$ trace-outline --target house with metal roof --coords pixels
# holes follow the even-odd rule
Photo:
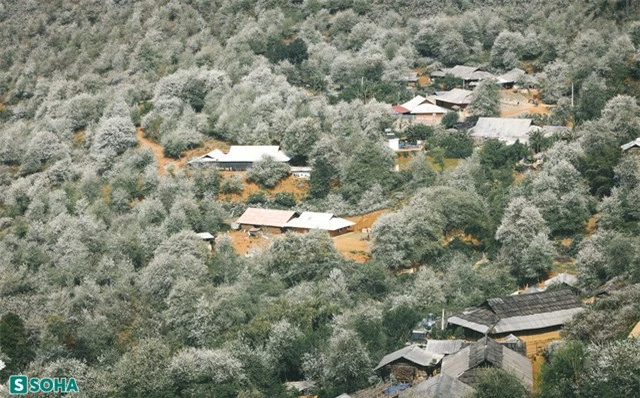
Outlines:
[[[433,103],[423,96],[418,95],[403,104],[393,106],[392,109],[396,116],[412,123],[418,123],[430,125],[435,125],[440,123],[444,115],[449,112],[449,110]]]
[[[431,74],[432,77],[444,78],[448,75],[451,75],[463,81],[463,87],[473,87],[480,81],[489,78],[495,78],[495,76],[489,72],[483,71],[478,67],[461,65],[457,65],[451,68],[443,68],[432,73]]]
[[[514,144],[517,141],[524,144],[528,142],[533,120],[529,119],[507,118],[480,117],[474,127],[469,130],[471,137],[479,144],[488,139],[496,139],[501,141],[508,145]]]
[[[338,217],[330,213],[308,212],[303,212],[297,217],[292,218],[285,224],[284,228],[297,232],[307,232],[315,229],[327,231],[331,236],[339,235],[350,231],[355,222]]]
[[[533,355],[545,348],[548,343],[559,338],[559,330],[576,315],[584,310],[583,304],[571,289],[554,289],[541,292],[488,299],[480,306],[467,309],[451,316],[447,319],[448,327],[453,328],[461,327],[467,338],[473,339],[488,336],[499,338],[512,334],[525,341],[527,355]]]
[[[622,151],[626,153],[632,153],[638,155],[640,155],[640,138],[639,136],[636,140],[632,141],[621,146]]]
[[[288,231],[301,232],[307,232],[314,229],[327,231],[332,236],[336,236],[351,231],[351,227],[356,223],[336,216],[330,213],[306,212],[301,213],[294,211],[256,208],[247,208],[245,211],[236,221],[240,228],[246,230],[253,230],[258,229],[275,233],[280,233]]]
[[[294,211],[253,208],[247,208],[243,214],[235,222],[240,225],[240,228],[247,230],[258,228],[271,232],[276,233],[284,232],[286,224],[299,213]]]
[[[457,88],[447,91],[435,92],[437,93],[433,96],[429,98],[429,99],[435,102],[436,105],[449,109],[456,110],[462,110],[466,108],[471,102],[472,96],[473,91]]]
[[[229,151],[225,153],[218,149],[216,149],[204,155],[191,160],[187,163],[190,165],[210,165],[215,166],[221,169],[230,170],[245,170],[251,167],[256,162],[266,157],[270,157],[279,162],[287,163],[291,159],[284,152],[280,150],[279,146],[256,146],[236,145],[230,147]]]
[[[446,355],[449,355],[457,352],[468,344],[463,340],[428,340],[425,349],[430,352],[435,353]]]
[[[493,367],[502,369],[514,375],[527,387],[531,389],[533,385],[533,372],[530,360],[526,357],[500,344],[494,340],[488,337],[484,337],[471,345],[461,350],[455,354],[445,357],[442,361],[441,370],[442,374],[449,376],[467,385],[475,388],[478,384],[480,375],[483,369],[489,367]]]
[[[523,70],[518,68],[513,68],[513,69],[501,75],[496,78],[497,82],[505,89],[512,88],[517,82],[521,80],[523,76],[527,73]]]
[[[391,374],[394,374],[395,379],[401,382],[411,381],[420,375],[425,376],[431,375],[444,357],[444,354],[432,353],[416,345],[410,345],[384,356],[374,370],[379,373],[385,378]]]
[[[399,396],[399,398],[468,398],[475,392],[474,388],[446,374],[441,373],[435,376],[431,377],[404,391]]]

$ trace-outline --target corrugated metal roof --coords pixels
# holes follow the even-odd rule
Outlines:
[[[447,113],[450,111],[440,106],[439,106],[428,103],[423,103],[413,108],[410,113],[413,114],[442,114]]]
[[[303,212],[300,216],[292,219],[286,223],[285,227],[291,228],[314,229],[333,231],[349,227],[355,225],[355,223],[351,221],[337,217],[330,213],[310,212]]]
[[[561,273],[549,279],[544,282],[544,286],[547,287],[556,283],[565,284],[573,287],[578,286],[578,278],[574,275],[566,273]]]
[[[439,92],[433,97],[437,100],[458,105],[465,105],[470,104],[473,91],[456,88],[449,91]]]
[[[502,84],[511,83],[515,83],[519,79],[527,73],[523,70],[518,68],[515,68],[497,77],[498,82]]]
[[[380,362],[374,370],[377,370],[387,365],[400,359],[403,359],[414,364],[425,367],[437,365],[442,359],[444,355],[429,352],[415,345],[410,345],[394,352],[383,357]]]
[[[460,381],[445,374],[438,374],[437,376],[431,377],[400,394],[399,398],[418,398],[465,398],[470,396],[475,390],[474,388],[465,384]]]
[[[428,340],[426,347],[426,350],[430,352],[448,355],[452,354],[458,351],[462,348],[464,341],[462,340]]]
[[[396,113],[403,114],[411,112],[406,108],[400,105],[394,105],[396,106],[392,106],[392,110]]]
[[[241,224],[263,226],[276,227],[283,228],[290,219],[295,216],[296,212],[294,211],[278,210],[254,208],[248,208],[236,221],[236,223]]]
[[[441,370],[443,374],[446,374],[457,379],[463,374],[469,370],[485,364],[489,364],[512,373],[518,377],[524,383],[531,387],[533,383],[533,376],[531,363],[526,357],[508,348],[501,345],[491,338],[485,337],[470,346],[463,349],[457,353],[443,358]]]
[[[521,316],[516,316],[507,318],[503,318],[496,324],[492,327],[492,332],[499,334],[517,331],[541,329],[550,327],[563,325],[571,320],[573,316],[585,310],[582,308],[573,308],[564,310],[545,312],[547,313]]]
[[[626,151],[634,147],[640,147],[640,137],[635,140],[625,144],[621,146],[622,150],[625,151]]]
[[[412,99],[400,105],[403,108],[407,109],[408,111],[412,111],[414,108],[423,103],[426,101],[426,98],[419,95],[417,95]]]
[[[470,131],[470,135],[477,138],[488,139],[497,139],[509,144],[513,144],[518,140],[522,143],[528,142],[532,119],[498,118],[481,117]]]
[[[211,234],[207,232],[202,232],[200,233],[196,233],[196,235],[203,240],[209,240],[214,239],[214,236]]]
[[[216,149],[201,157],[191,161],[192,162],[214,162],[237,163],[251,163],[259,161],[265,156],[269,156],[280,162],[288,162],[290,159],[284,152],[280,150],[278,146],[240,146],[236,145],[230,147],[229,152],[225,154],[221,151]]]
[[[487,303],[496,315],[500,318],[538,314],[543,314],[555,311],[582,307],[582,304],[576,295],[569,289],[561,289],[523,295],[509,296],[487,299]]]

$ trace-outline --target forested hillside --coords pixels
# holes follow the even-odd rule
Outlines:
[[[285,381],[312,380],[320,398],[329,398],[382,384],[373,369],[383,356],[404,346],[416,324],[431,314],[450,314],[535,284],[563,271],[577,274],[584,299],[605,284],[608,297],[590,305],[563,330],[564,340],[549,350],[535,388],[521,396],[554,397],[633,397],[640,387],[640,340],[626,338],[640,318],[640,157],[620,149],[640,135],[640,2],[625,0],[388,0],[143,0],[0,0],[0,362],[0,384],[13,375],[76,377],[82,397],[297,397],[299,392],[285,387]],[[459,64],[474,65],[498,75],[517,67],[535,77],[536,95],[551,111],[531,116],[536,124],[570,127],[567,135],[533,135],[527,144],[489,140],[475,146],[467,131],[491,106],[492,88],[482,82],[475,91],[470,119],[443,121],[443,125],[397,128],[390,106],[458,84],[453,80],[426,79],[433,71]],[[334,240],[322,231],[275,235],[259,253],[239,252],[228,233],[231,222],[249,206],[327,212],[346,217],[384,210],[371,229],[370,253],[354,253],[367,261],[354,261],[337,251]],[[187,168],[189,158],[232,145],[278,145],[291,156],[291,166],[312,166],[311,180],[288,190],[289,167],[263,160],[242,179],[216,168]],[[383,141],[390,132],[422,145],[414,156],[402,158]],[[496,397],[493,387],[505,381],[499,376],[476,391],[476,397]],[[205,231],[217,236],[211,251],[196,233]],[[426,82],[409,89],[405,78],[414,71]],[[451,337],[456,331],[444,330],[439,338]]]

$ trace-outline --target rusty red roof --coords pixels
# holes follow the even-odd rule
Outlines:
[[[297,213],[294,211],[277,210],[254,208],[248,208],[236,221],[239,224],[259,226],[279,227],[282,228]]]
[[[409,113],[410,111],[404,107],[403,107],[399,105],[394,105],[396,106],[392,106],[392,108],[394,112],[403,114],[405,113]]]

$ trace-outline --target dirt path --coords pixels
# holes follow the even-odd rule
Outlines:
[[[144,129],[140,128],[137,128],[137,135],[140,146],[148,147],[152,150],[156,159],[158,166],[158,171],[159,175],[166,175],[166,165],[172,164],[177,167],[178,165],[175,161],[169,158],[165,157],[163,151],[162,146],[145,137],[144,134]]]

